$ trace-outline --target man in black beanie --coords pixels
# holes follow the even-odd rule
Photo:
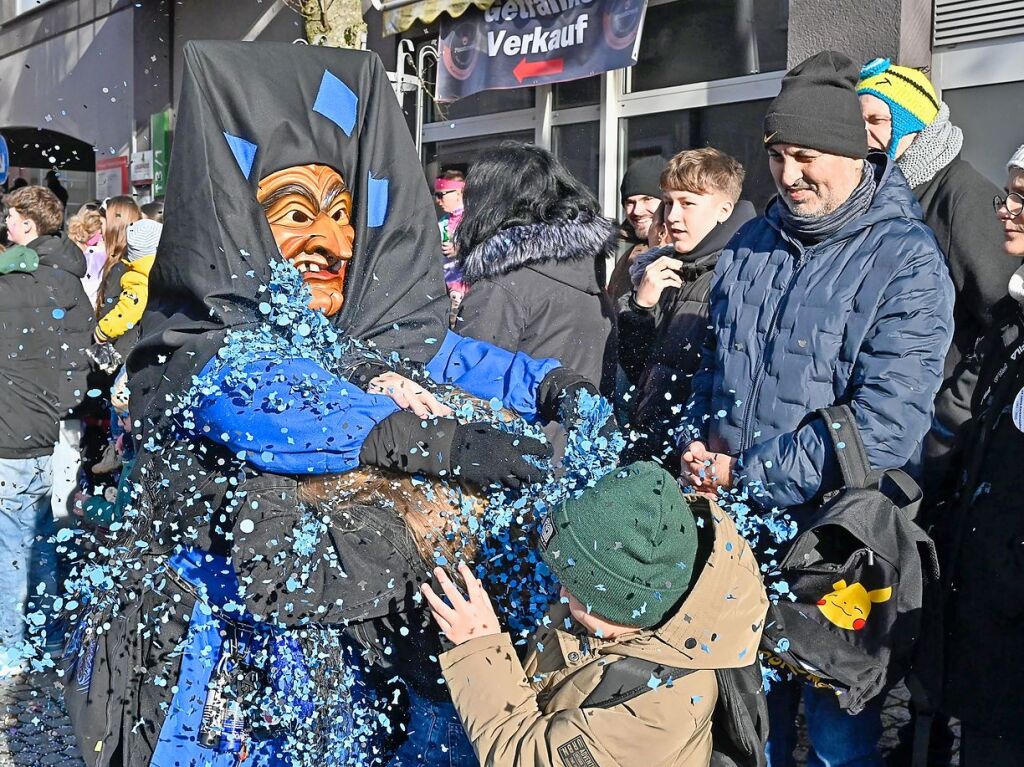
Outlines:
[[[885,154],[870,154],[856,91],[859,67],[844,54],[826,51],[811,57],[788,73],[765,118],[763,140],[778,193],[763,217],[747,224],[721,253],[710,295],[710,328],[679,433],[683,479],[704,492],[740,490],[758,507],[787,509],[799,525],[812,518],[824,493],[839,488],[841,480],[827,425],[814,412],[841,402],[850,406],[873,469],[900,468],[918,456],[930,423],[952,329],[953,289],[944,258],[903,175]],[[881,699],[854,717],[841,710],[836,693],[785,680],[770,689],[769,767],[793,766],[796,710],[803,698],[811,744],[810,765],[881,767],[879,748]]]
[[[635,257],[648,248],[648,233],[660,210],[662,198],[660,177],[668,162],[663,156],[641,158],[630,165],[620,184],[620,199],[626,216],[620,227],[619,238],[614,264],[606,267],[611,272],[607,282],[608,293],[615,302],[632,288],[629,274],[629,266]]]

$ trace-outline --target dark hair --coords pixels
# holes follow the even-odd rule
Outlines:
[[[590,220],[600,215],[600,207],[594,195],[549,152],[538,147],[518,142],[507,142],[482,154],[469,170],[464,191],[465,213],[454,237],[462,255],[466,254],[501,230],[529,224],[567,222],[579,218]]]
[[[48,235],[56,233],[61,229],[64,219],[64,208],[60,201],[52,191],[47,188],[38,186],[23,186],[8,194],[5,199],[6,206],[15,210],[24,218],[31,220],[36,225],[39,235]]]
[[[141,212],[144,218],[155,220],[163,224],[164,206],[163,201],[152,201],[141,206]]]

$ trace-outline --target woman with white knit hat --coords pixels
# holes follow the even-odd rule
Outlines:
[[[961,720],[961,767],[1008,767],[1024,764],[1024,694],[1024,591],[1024,499],[1020,478],[1024,441],[1021,391],[1024,386],[1024,264],[1010,279],[1009,295],[995,307],[992,328],[978,346],[980,367],[962,465],[964,478],[941,523],[946,527],[940,533],[948,559],[943,564],[947,592],[944,636],[943,710]],[[1024,259],[1024,145],[1009,159],[1007,187],[992,201],[1004,235],[1005,255]]]

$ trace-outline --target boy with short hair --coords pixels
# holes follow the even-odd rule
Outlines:
[[[615,470],[577,497],[556,506],[541,529],[542,558],[562,584],[562,598],[532,638],[524,664],[520,664],[510,636],[502,632],[485,590],[465,564],[459,566],[469,599],[464,598],[440,567],[434,573],[451,605],[424,585],[423,592],[443,632],[458,646],[440,656],[441,667],[467,734],[483,767],[553,767],[708,766],[712,752],[712,717],[719,695],[715,669],[746,668],[755,663],[767,602],[757,563],[729,517],[706,497],[682,495],[673,477],[650,461]],[[627,697],[609,689],[630,675],[643,677],[640,690]]]
[[[681,152],[670,160],[661,177],[664,217],[671,244],[643,253],[630,269],[634,290],[619,302],[619,360],[635,388],[632,427],[637,438],[630,449],[629,458],[665,460],[674,448],[669,431],[689,397],[691,377],[699,364],[701,344],[706,330],[711,279],[721,251],[739,228],[756,215],[753,206],[740,198],[745,172],[739,161],[711,147]]]

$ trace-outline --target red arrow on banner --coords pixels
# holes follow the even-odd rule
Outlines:
[[[564,60],[560,58],[545,61],[527,62],[527,58],[523,57],[513,70],[516,79],[521,83],[528,78],[559,74],[563,72],[564,68]]]

